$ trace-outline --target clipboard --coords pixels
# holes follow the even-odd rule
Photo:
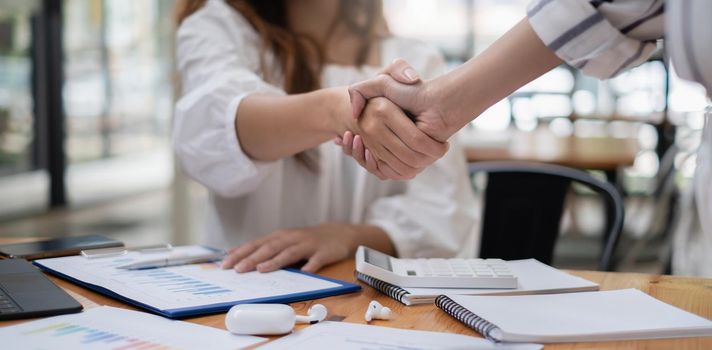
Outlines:
[[[255,303],[288,303],[356,292],[362,289],[359,285],[306,272],[291,268],[278,271],[278,276],[289,279],[292,284],[302,282],[302,290],[292,292],[261,296],[257,293],[249,298],[238,298],[228,299],[230,294],[225,292],[225,298],[211,299],[210,291],[203,293],[206,300],[203,304],[193,300],[185,306],[177,306],[175,302],[169,307],[163,307],[152,298],[146,297],[139,289],[134,293],[132,288],[140,288],[140,285],[125,288],[115,280],[110,277],[102,277],[99,273],[92,275],[86,272],[88,261],[99,264],[101,260],[97,259],[89,260],[80,256],[37,260],[33,263],[44,271],[102,294],[138,307],[162,316],[174,319],[225,312],[231,307],[238,304]],[[150,274],[160,277],[161,275],[178,274],[187,269],[197,270],[199,266],[204,266],[209,264],[196,264],[183,266],[160,268],[141,271],[124,271],[120,273],[146,273],[142,281],[150,281]],[[304,281],[325,288],[304,289]],[[124,262],[126,255],[118,258],[107,258]],[[175,249],[187,248],[196,249],[194,245],[186,247],[175,247]],[[222,270],[224,274],[235,273],[229,270]],[[256,281],[265,282],[260,280],[258,275],[253,275]],[[153,291],[158,290],[159,286],[151,286]],[[180,278],[174,278],[173,281],[180,281]],[[207,247],[199,247],[203,249],[214,249]],[[172,283],[167,278],[167,285]],[[100,267],[108,271],[108,267]],[[104,271],[96,267],[99,272]]]

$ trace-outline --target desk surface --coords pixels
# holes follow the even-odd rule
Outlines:
[[[549,132],[534,132],[507,131],[489,133],[481,132],[462,134],[461,139],[468,162],[501,160],[530,161],[558,164],[583,169],[614,170],[620,167],[633,165],[639,149],[638,139],[634,137],[580,137],[576,136],[558,137]]]
[[[370,324],[390,327],[458,333],[474,336],[480,335],[464,326],[432,305],[405,306],[379,293],[366,285],[362,284],[362,292],[291,304],[300,314],[304,314],[311,305],[317,302],[325,305],[329,311],[329,317],[342,316],[345,322],[365,323],[363,317],[367,304],[374,299],[391,308],[395,314],[395,319],[390,321],[375,321]],[[629,288],[637,288],[663,301],[712,320],[712,279],[708,279],[628,273],[611,273],[588,271],[568,271],[573,274],[590,280],[600,284],[602,290]],[[703,349],[712,349],[712,337],[678,339],[635,341],[546,345],[545,349]],[[50,276],[52,280],[78,299],[87,308],[98,305],[107,305],[136,310],[136,308],[57,278]],[[319,274],[356,283],[353,261],[344,261],[321,270]],[[224,329],[224,314],[190,318],[185,321]],[[18,323],[23,321],[0,321],[0,327]],[[0,243],[10,243],[8,239],[0,238]]]

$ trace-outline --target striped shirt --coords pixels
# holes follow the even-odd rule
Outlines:
[[[528,6],[527,13],[531,26],[544,43],[562,59],[572,66],[581,69],[585,73],[602,79],[614,76],[626,69],[644,62],[657,49],[657,41],[666,36],[668,52],[678,73],[681,77],[701,83],[707,88],[708,94],[712,93],[712,28],[709,24],[712,19],[712,1],[707,0],[536,0]]]

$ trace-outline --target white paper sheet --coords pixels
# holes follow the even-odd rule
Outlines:
[[[498,327],[502,335],[498,337],[503,341],[572,342],[685,337],[698,336],[712,336],[712,322],[696,315],[660,301],[636,289],[611,290],[610,291],[522,296],[478,296],[448,295],[452,300],[473,313]]]
[[[132,252],[124,256],[93,259],[77,256],[38,260],[37,262],[49,268],[84,282],[103,287],[125,297],[162,310],[168,310],[200,306],[307,292],[338,287],[336,283],[302,274],[281,270],[269,273],[237,273],[233,270],[221,270],[218,263],[195,264],[143,270],[123,270],[115,267],[142,260],[160,258],[162,253],[147,253]],[[210,252],[206,248],[198,246],[175,247],[171,254],[188,254],[195,255]]]
[[[87,310],[82,313],[52,317],[8,327],[0,328],[1,348],[7,350],[26,349],[72,349],[102,350],[107,349],[200,349],[229,350],[247,347],[267,340],[266,338],[234,335],[224,330],[180,321],[174,321],[146,313],[104,306]]]
[[[336,349],[343,350],[458,350],[462,349],[475,350],[491,349],[498,350],[537,350],[543,347],[538,344],[496,344],[485,339],[457,334],[410,330],[340,322],[322,322],[261,346],[258,350],[289,350],[293,349],[330,350]]]

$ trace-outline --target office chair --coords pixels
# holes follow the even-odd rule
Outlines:
[[[614,253],[619,240],[624,218],[624,207],[622,198],[614,186],[607,182],[597,179],[584,171],[562,166],[528,162],[490,161],[473,163],[469,167],[470,174],[483,173],[488,174],[487,188],[485,189],[480,257],[509,259],[535,258],[543,263],[551,264],[555,245],[558,237],[565,196],[572,182],[582,184],[600,195],[604,201],[606,210],[606,230],[603,236],[602,247],[598,269],[606,271],[614,271]]]
[[[673,231],[674,215],[678,211],[679,190],[675,182],[675,176],[677,172],[675,165],[675,158],[681,153],[679,147],[673,143],[667,150],[660,159],[659,168],[654,180],[653,191],[636,202],[629,203],[626,211],[631,219],[635,218],[635,221],[629,220],[623,226],[622,233],[624,245],[627,237],[633,240],[630,244],[620,262],[619,267],[625,271],[629,270],[641,259],[646,250],[650,251],[659,252],[657,258],[664,262],[667,258],[668,244],[672,244],[668,239]],[[686,159],[688,155],[682,154]]]

